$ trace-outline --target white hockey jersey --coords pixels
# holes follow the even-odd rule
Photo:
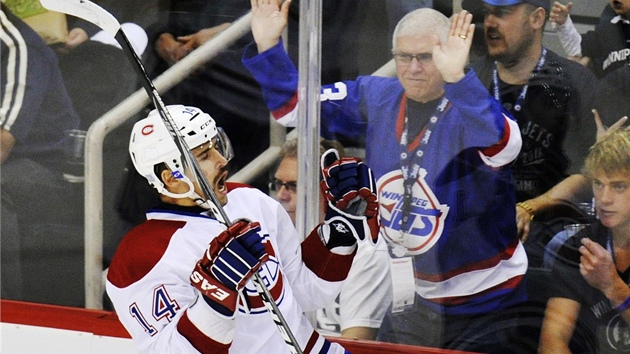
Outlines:
[[[147,213],[147,221],[133,229],[121,242],[108,270],[106,289],[121,321],[132,337],[139,351],[143,353],[226,353],[273,353],[290,353],[270,315],[264,307],[251,281],[246,286],[249,305],[240,304],[234,321],[217,316],[204,301],[195,302],[199,292],[190,285],[189,276],[211,240],[226,228],[208,215],[198,213],[198,208],[173,207],[166,210],[152,210]],[[261,234],[271,242],[274,252],[259,272],[274,298],[283,316],[304,353],[345,353],[339,344],[329,342],[316,332],[302,313],[323,307],[333,301],[338,293],[352,263],[353,255],[336,255],[327,249],[315,233],[301,244],[291,220],[279,203],[254,188],[238,188],[230,191],[225,210],[230,219],[246,218],[261,223]]]
[[[340,336],[342,331],[352,327],[380,328],[387,309],[392,302],[392,282],[390,272],[390,259],[386,242],[383,237],[379,237],[377,244],[373,246],[363,243],[359,243],[350,271],[336,300],[324,308],[317,310],[314,316],[317,323],[317,328],[320,333],[326,336]]]

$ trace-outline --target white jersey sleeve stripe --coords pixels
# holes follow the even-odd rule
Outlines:
[[[438,282],[416,279],[416,289],[419,295],[428,299],[434,299],[450,297],[467,296],[476,294],[500,284],[506,282],[515,277],[524,275],[527,269],[527,262],[522,261],[527,258],[523,244],[519,242],[513,255],[508,259],[500,261],[492,267],[464,273],[450,278],[444,281]]]
[[[231,318],[224,317],[217,314],[214,310],[209,307],[201,297],[203,295],[199,295],[196,301],[187,309],[185,314],[190,322],[201,332],[206,336],[219,343],[229,345],[233,339],[235,327],[234,322]],[[181,334],[187,337],[186,333],[181,333],[182,329],[178,328]]]

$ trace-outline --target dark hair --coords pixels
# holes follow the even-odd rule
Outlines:
[[[169,170],[168,165],[167,167],[166,163],[163,162],[155,165],[154,166],[154,172],[161,182],[164,183],[164,182],[162,179],[161,175],[164,170]]]

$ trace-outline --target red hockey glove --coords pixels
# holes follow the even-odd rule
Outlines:
[[[258,222],[252,222],[245,220],[238,220],[211,241],[203,257],[197,263],[191,275],[190,280],[193,286],[199,290],[204,296],[204,300],[214,309],[218,312],[229,317],[233,316],[236,310],[238,293],[253,275],[269,257],[267,247],[272,247],[267,242],[263,243],[260,234],[260,226]]]
[[[331,149],[322,154],[321,163],[323,179],[320,185],[328,201],[328,205],[326,213],[326,224],[331,225],[330,238],[325,241],[328,248],[336,247],[340,245],[348,246],[352,241],[351,237],[357,240],[364,240],[369,234],[375,244],[378,237],[377,217],[378,213],[378,202],[376,194],[376,186],[371,169],[357,158],[346,158],[340,159],[336,150]],[[339,223],[343,219],[352,232],[335,232],[344,230]]]
[[[323,154],[321,160],[321,164],[323,179],[320,186],[325,195],[327,200],[334,205],[340,210],[346,213],[357,216],[364,216],[371,218],[377,215],[378,209],[378,204],[376,192],[376,185],[371,169],[358,158],[344,158],[340,159],[336,150],[330,149]]]

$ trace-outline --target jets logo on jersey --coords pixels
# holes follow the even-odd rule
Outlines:
[[[400,170],[390,172],[381,177],[377,183],[378,189],[379,207],[381,226],[381,233],[387,241],[404,247],[409,255],[421,254],[427,251],[439,240],[442,235],[444,224],[450,208],[446,205],[441,205],[425,181],[426,171],[421,169],[417,180],[412,187],[413,198],[410,210],[410,228],[404,234],[401,230],[401,223],[403,215],[403,178]]]

